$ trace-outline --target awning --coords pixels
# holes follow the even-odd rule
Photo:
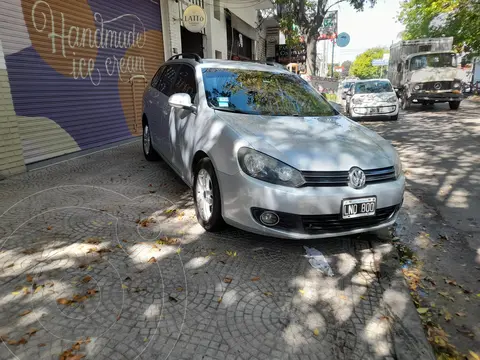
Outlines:
[[[255,28],[254,28],[237,16],[230,10],[232,27],[236,29],[239,32],[246,36],[255,41],[257,41],[257,38],[258,34]]]

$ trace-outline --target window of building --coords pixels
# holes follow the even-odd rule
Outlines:
[[[220,51],[215,50],[215,58],[218,59],[222,59],[222,52]]]
[[[220,0],[213,0],[214,8],[214,18],[218,20],[220,20],[221,12]]]

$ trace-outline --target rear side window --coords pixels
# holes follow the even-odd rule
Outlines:
[[[182,65],[177,77],[174,88],[174,93],[186,93],[190,95],[193,104],[195,97],[197,93],[197,88],[195,76],[195,72],[194,68],[188,65]]]
[[[165,66],[161,66],[163,67],[160,67],[152,79],[151,84],[152,87],[157,88],[159,81],[163,71],[165,68]]]
[[[165,66],[160,76],[157,84],[156,89],[164,94],[169,97],[174,93],[175,80],[178,72],[179,72],[181,65],[177,64],[178,65],[169,65]]]

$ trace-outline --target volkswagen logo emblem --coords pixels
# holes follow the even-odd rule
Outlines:
[[[357,167],[352,167],[349,171],[349,184],[352,188],[359,189],[364,187],[365,186],[366,178],[365,174],[362,169],[361,169]]]
[[[434,85],[434,89],[436,90],[440,90],[442,87],[441,83],[440,82],[436,82]]]

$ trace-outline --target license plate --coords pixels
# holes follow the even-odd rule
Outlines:
[[[348,199],[342,201],[342,218],[345,219],[355,218],[358,217],[371,216],[375,215],[376,209],[376,197],[367,197],[365,198]]]

